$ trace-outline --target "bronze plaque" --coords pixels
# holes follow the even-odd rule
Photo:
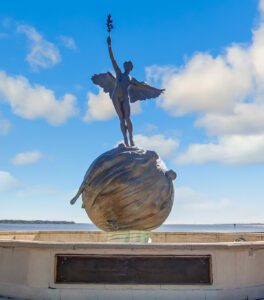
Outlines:
[[[66,284],[118,284],[163,284],[194,285],[192,284],[207,285],[212,284],[211,263],[211,255],[197,256],[156,256],[146,255],[142,256],[136,255],[113,255],[109,256],[103,255],[74,255],[62,254],[55,257],[55,283]]]

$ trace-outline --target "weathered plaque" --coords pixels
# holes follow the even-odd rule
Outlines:
[[[157,284],[168,284],[191,285],[195,284],[204,285],[212,284],[211,263],[211,255],[197,256],[158,256],[146,255],[142,256],[136,255],[113,255],[109,256],[103,255],[70,255],[62,254],[55,257],[55,283],[62,284],[68,283],[71,284]]]

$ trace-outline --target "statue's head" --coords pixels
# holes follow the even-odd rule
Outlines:
[[[124,69],[126,73],[130,73],[133,68],[133,63],[130,61],[126,61],[125,63],[124,61],[123,67],[124,65]]]

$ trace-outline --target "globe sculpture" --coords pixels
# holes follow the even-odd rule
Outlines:
[[[128,147],[121,143],[118,147],[106,152],[101,155],[92,163],[87,172],[76,196],[71,200],[72,205],[82,193],[83,206],[92,222],[101,229],[107,231],[134,230],[151,230],[161,225],[169,215],[173,204],[174,192],[172,180],[176,179],[176,173],[171,170],[167,171],[157,153],[153,151],[146,151],[137,147]]]

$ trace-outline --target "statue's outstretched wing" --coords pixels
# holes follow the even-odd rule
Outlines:
[[[110,97],[111,97],[113,91],[115,86],[115,77],[109,72],[106,73],[96,74],[92,76],[91,81],[92,79],[93,83],[99,86],[103,89],[105,93],[109,93]]]
[[[133,103],[139,100],[144,100],[154,98],[156,98],[161,95],[164,91],[164,89],[158,89],[151,86],[143,82],[140,82],[135,79],[135,78],[131,78],[131,83],[128,90],[129,94],[130,102]]]

